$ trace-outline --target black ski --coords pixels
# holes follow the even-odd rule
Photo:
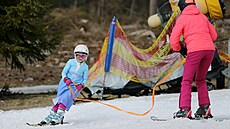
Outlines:
[[[230,117],[215,117],[209,118],[197,117],[193,117],[189,119],[192,120],[213,120],[219,122],[225,121],[226,120],[230,120]]]
[[[230,120],[230,117],[221,117],[223,118],[219,117],[208,118],[204,118],[200,117],[202,118],[193,117],[191,118],[181,118],[181,119],[196,120],[213,120],[219,122],[221,122],[225,120]],[[174,120],[178,118],[173,119],[175,118],[159,118],[155,116],[151,116],[150,119],[154,121],[164,122],[165,121]]]

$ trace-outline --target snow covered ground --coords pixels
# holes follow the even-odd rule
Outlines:
[[[44,93],[53,92],[57,90],[58,85],[40,85],[31,87],[24,86],[26,87],[21,87],[9,88],[10,91],[17,93],[29,94],[40,93]]]
[[[122,112],[116,110],[96,103],[82,103],[74,105],[65,115],[65,120],[70,124],[59,125],[55,126],[33,127],[27,126],[25,122],[35,123],[40,121],[48,114],[51,107],[39,108],[35,108],[22,110],[0,111],[0,129],[27,129],[29,128],[46,129],[50,128],[55,129],[180,129],[178,128],[187,129],[230,129],[230,89],[226,89],[222,90],[216,90],[210,91],[210,96],[212,104],[211,106],[212,112],[215,118],[229,118],[221,122],[213,120],[202,120],[198,121],[185,119],[171,119],[174,112],[178,110],[178,98],[179,94],[175,94],[155,95],[155,105],[151,112],[144,116],[136,116],[132,115]],[[116,99],[117,100],[102,101],[119,107],[128,111],[140,113],[147,111],[151,105],[151,96],[145,96],[143,97],[135,97]],[[197,108],[197,93],[194,91],[192,101],[192,109],[194,113]],[[163,121],[152,121],[149,117],[153,115],[161,118],[165,118],[169,119],[167,122]]]

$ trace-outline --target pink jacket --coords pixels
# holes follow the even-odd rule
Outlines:
[[[214,45],[213,40],[216,40],[217,36],[217,34],[214,27],[208,20],[206,16],[201,13],[195,5],[189,5],[183,10],[181,15],[179,16],[173,29],[170,38],[170,42],[171,46],[174,51],[180,51],[181,47],[179,41],[180,41],[180,37],[181,33],[184,37],[184,40],[186,44],[187,50],[188,48],[188,53],[191,52],[205,50],[215,50],[215,46]]]

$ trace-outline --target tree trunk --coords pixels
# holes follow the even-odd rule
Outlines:
[[[149,3],[149,16],[150,16],[157,13],[157,0],[150,0]]]
[[[78,0],[74,0],[74,8],[78,8],[77,7]]]
[[[132,0],[130,12],[129,18],[132,18],[134,8],[135,4],[135,0]]]

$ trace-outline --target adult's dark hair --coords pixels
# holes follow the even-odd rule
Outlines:
[[[189,5],[195,5],[195,1],[193,0],[179,0],[179,1],[178,5],[181,11],[182,12],[186,6],[187,7]]]

